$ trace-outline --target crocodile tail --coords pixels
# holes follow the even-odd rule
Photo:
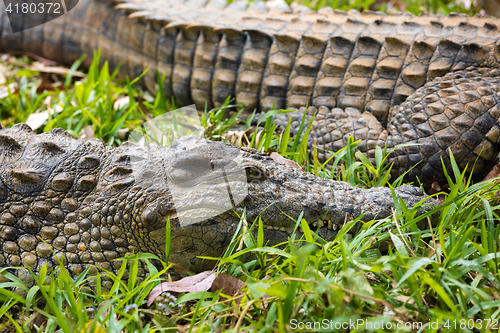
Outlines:
[[[174,97],[179,105],[196,104],[198,109],[218,107],[230,96],[239,104],[246,104],[246,111],[292,108],[308,105],[346,108],[351,107],[371,112],[383,125],[387,122],[390,108],[401,103],[417,89],[433,78],[470,65],[497,66],[499,30],[495,19],[487,17],[468,17],[455,14],[437,21],[435,16],[427,15],[416,17],[410,14],[390,15],[368,11],[335,12],[329,7],[316,12],[296,4],[291,8],[282,0],[255,2],[215,0],[78,0],[65,0],[67,7],[76,6],[66,14],[45,24],[27,30],[27,16],[9,14],[16,28],[24,31],[12,33],[5,9],[1,14],[0,50],[8,51],[15,50],[27,51],[70,65],[84,53],[92,55],[93,50],[101,49],[101,59],[109,61],[111,68],[122,67],[118,75],[136,78],[147,69],[147,73],[139,83],[155,92],[157,70],[166,77],[163,86],[166,98]],[[44,22],[46,15],[31,20]],[[90,55],[84,63],[88,66],[92,59]]]
[[[170,40],[165,41],[167,34],[161,34],[164,38],[160,37],[160,31],[165,22],[156,22],[130,18],[130,14],[134,9],[132,2],[120,10],[114,6],[117,1],[99,0],[65,0],[67,13],[49,21],[50,17],[47,13],[37,15],[17,13],[15,7],[9,8],[10,12],[8,17],[6,6],[0,7],[0,51],[7,52],[25,52],[37,55],[67,65],[71,65],[85,53],[84,67],[88,68],[92,62],[94,51],[100,49],[101,66],[107,60],[111,70],[120,66],[119,76],[137,77],[147,68],[152,69],[140,83],[152,91],[155,91],[156,75],[156,68],[166,74],[170,81],[170,72],[166,63],[173,63],[172,55],[167,55],[165,49],[172,48],[171,44],[177,34],[171,34]],[[65,10],[58,7],[59,12]]]
[[[10,13],[8,18],[5,6],[0,9],[0,51],[14,51],[29,52],[65,64],[70,65],[84,54],[88,55],[83,65],[90,67],[94,50],[100,49],[101,63],[108,60],[111,70],[120,65],[119,77],[138,77],[147,69],[147,73],[139,83],[151,91],[156,91],[157,71],[166,77],[163,86],[167,100],[174,96],[178,105],[196,104],[199,109],[222,105],[228,96],[236,97],[236,88],[241,91],[239,97],[242,103],[249,103],[251,109],[259,106],[260,90],[269,51],[273,41],[271,36],[260,30],[244,32],[232,23],[234,14],[248,13],[247,22],[270,10],[263,2],[249,5],[241,1],[230,3],[224,0],[199,0],[154,2],[106,0],[64,0],[68,7],[75,7],[64,15],[43,24],[48,15],[27,15],[20,13]],[[220,21],[220,10],[226,11],[225,19],[232,22],[226,23]],[[248,50],[249,62],[242,61],[243,50]],[[243,72],[244,77],[237,88],[237,75]],[[290,11],[289,7],[283,2],[286,8],[277,7],[279,11]],[[34,24],[35,20],[41,24],[29,29],[23,29]],[[260,52],[261,57],[254,57]]]
[[[405,174],[408,181],[420,181],[428,190],[434,182],[441,186],[447,183],[443,170],[443,161],[449,175],[453,175],[450,150],[455,161],[461,170],[467,170],[480,180],[489,172],[496,162],[500,151],[500,69],[484,67],[477,68],[473,66],[451,73],[435,78],[411,94],[404,103],[391,109],[387,131],[371,113],[352,108],[346,109],[319,107],[312,129],[309,148],[316,144],[318,161],[324,162],[331,158],[332,154],[346,145],[349,136],[361,141],[357,149],[362,152],[375,164],[375,146],[383,147],[387,145],[388,151],[393,150],[388,159],[388,163],[394,163],[391,172],[393,179]],[[313,149],[309,149],[312,159]]]
[[[0,51],[7,52],[15,51],[28,52],[65,64],[71,64],[84,53],[91,52],[91,48],[85,46],[84,42],[90,31],[87,25],[87,16],[92,0],[65,0],[65,7],[57,6],[30,7],[24,8],[20,6],[6,4],[0,8],[0,27],[1,31],[0,46]],[[44,11],[33,14],[23,14],[23,10]],[[67,14],[54,18],[70,8]],[[112,13],[111,7],[106,13]]]
[[[470,171],[480,181],[496,162],[500,151],[500,70],[496,68],[482,68],[470,67],[434,79],[415,91],[402,105],[392,107],[387,130],[383,128],[379,121],[369,112],[361,112],[354,108],[325,110],[320,107],[313,128],[313,138],[318,148],[318,158],[321,163],[331,158],[331,153],[344,147],[349,136],[353,134],[354,140],[361,140],[358,150],[362,151],[374,164],[375,146],[387,146],[389,151],[395,148],[388,158],[388,163],[393,163],[391,174],[394,179],[406,173],[406,180],[413,181],[419,180],[428,190],[434,182],[441,186],[447,183],[443,170],[443,161],[449,175],[453,174],[450,158],[450,150],[460,169]]]

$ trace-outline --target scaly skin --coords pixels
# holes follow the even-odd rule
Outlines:
[[[98,139],[76,140],[60,128],[36,136],[26,124],[20,124],[0,131],[0,267],[26,265],[37,272],[45,263],[52,267],[59,260],[63,260],[70,273],[77,276],[89,264],[110,270],[117,269],[122,263],[112,260],[130,253],[146,252],[164,256],[165,228],[168,218],[171,223],[171,261],[195,271],[211,268],[215,262],[200,260],[197,256],[221,256],[227,247],[244,211],[248,220],[252,221],[260,214],[263,220],[266,242],[276,244],[285,240],[290,236],[300,213],[323,238],[331,240],[344,222],[364,214],[363,221],[391,216],[393,201],[389,188],[360,189],[343,182],[322,179],[293,167],[275,162],[271,157],[248,148],[241,148],[194,137],[179,138],[169,149],[152,145],[142,147],[128,143],[118,148],[107,147]],[[408,207],[412,207],[426,197],[418,187],[403,186],[395,189],[396,195],[404,200]],[[34,283],[27,269],[17,269],[16,274],[29,285]],[[419,213],[438,204],[434,199],[429,199]],[[225,204],[221,198],[231,188],[231,204]],[[248,192],[238,195],[238,189],[248,183]],[[243,177],[236,177],[237,165],[244,169]],[[111,281],[104,281],[104,286],[110,287]],[[143,266],[138,275],[145,274]]]
[[[173,96],[180,105],[196,104],[199,109],[220,106],[229,95],[250,110],[269,110],[274,104],[276,108],[298,108],[310,105],[320,109],[321,114],[314,123],[313,133],[320,148],[319,159],[324,162],[330,154],[322,149],[334,151],[344,145],[349,134],[362,141],[362,148],[373,158],[375,145],[406,143],[419,143],[423,145],[398,150],[391,158],[395,165],[392,175],[397,176],[418,164],[409,175],[410,180],[420,179],[428,189],[433,182],[445,183],[440,161],[442,157],[450,168],[447,148],[451,148],[460,166],[471,165],[482,151],[474,172],[480,177],[490,170],[497,156],[499,135],[497,103],[499,56],[499,21],[491,17],[471,17],[455,14],[446,17],[429,15],[414,16],[410,14],[388,15],[371,12],[335,12],[328,8],[313,12],[302,6],[295,6],[292,11],[283,1],[255,2],[250,6],[239,0],[228,5],[225,0],[193,0],[185,2],[181,0],[82,0],[68,14],[41,26],[14,34],[10,33],[6,13],[2,14],[0,49],[30,51],[51,59],[70,64],[84,53],[92,54],[93,49],[101,48],[103,59],[110,61],[111,67],[121,64],[121,74],[135,77],[149,69],[141,83],[151,90],[155,90],[156,70],[166,75],[164,88],[167,99]],[[25,15],[13,15],[11,22],[19,27],[24,26]],[[74,7],[74,1],[67,0],[67,7]]]

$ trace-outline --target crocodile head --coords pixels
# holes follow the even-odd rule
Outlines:
[[[319,178],[292,165],[288,161],[270,157],[253,149],[239,148],[223,143],[192,137],[184,137],[174,142],[169,149],[155,146],[140,147],[133,145],[125,145],[117,149],[115,160],[123,159],[123,149],[133,149],[127,163],[132,165],[133,175],[125,176],[122,180],[132,176],[135,184],[128,190],[135,198],[136,209],[131,225],[138,250],[156,253],[162,257],[165,243],[165,228],[169,219],[171,227],[171,245],[170,260],[194,271],[200,271],[212,267],[215,261],[201,260],[198,256],[221,257],[233,237],[242,216],[252,223],[256,217],[261,216],[265,231],[265,239],[268,244],[276,244],[286,240],[292,233],[300,214],[324,239],[333,239],[337,229],[346,222],[365,213],[363,220],[389,216],[394,203],[389,188],[375,188],[367,190],[354,187],[347,183]],[[396,194],[404,200],[410,208],[426,196],[417,187],[404,186],[396,189]]]
[[[274,244],[286,240],[291,234],[300,215],[324,238],[331,240],[344,222],[365,213],[364,219],[389,216],[393,203],[389,189],[377,188],[366,190],[353,187],[346,183],[322,179],[290,165],[286,160],[268,156],[252,149],[239,148],[194,137],[184,137],[177,140],[168,148],[152,145],[124,144],[118,148],[106,147],[97,139],[77,140],[60,129],[37,135],[26,125],[17,125],[0,131],[0,181],[0,241],[3,249],[0,253],[0,266],[20,266],[24,264],[36,271],[46,264],[52,266],[62,259],[72,274],[77,275],[89,265],[111,270],[118,270],[123,262],[113,260],[130,253],[148,252],[163,257],[166,240],[166,225],[170,219],[171,241],[170,261],[195,271],[201,271],[214,265],[215,261],[203,260],[198,256],[221,257],[228,246],[243,216],[250,222],[260,215],[265,227],[265,241]],[[426,196],[416,187],[399,187],[396,192],[410,208]],[[28,284],[35,283],[28,271],[22,268],[17,275]],[[146,272],[143,266],[137,274],[143,276]],[[108,280],[103,283],[110,289],[112,282]]]

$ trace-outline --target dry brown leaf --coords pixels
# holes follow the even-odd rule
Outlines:
[[[30,114],[27,120],[26,119],[26,124],[31,127],[32,130],[36,130],[41,127],[44,123],[49,117],[49,113],[48,111],[44,111],[42,112],[34,113]]]
[[[206,291],[210,289],[214,280],[216,276],[215,272],[211,271],[206,271],[195,275],[187,277],[177,281],[171,282],[166,282],[162,283],[154,288],[150,293],[148,297],[147,305],[150,306],[155,299],[162,293],[166,291],[185,292],[195,292]]]
[[[39,61],[34,61],[28,68],[32,70],[41,72],[45,73],[56,74],[69,74],[71,70],[65,67],[59,66],[49,66]],[[87,75],[83,73],[78,71],[73,71],[73,77],[78,77],[83,78]]]
[[[277,153],[276,152],[272,152],[270,155],[270,156],[276,163],[281,164],[287,165],[300,170],[303,171],[301,167],[295,162],[290,160],[283,157]]]
[[[66,90],[66,87],[62,84],[54,84],[53,80],[47,75],[45,75],[42,80],[40,84],[37,88],[37,93],[42,93],[46,91],[55,91],[56,89],[61,91]]]
[[[80,136],[80,138],[95,138],[95,133],[92,125],[86,125],[79,134]]]
[[[9,96],[9,87],[11,93],[15,93],[19,88],[18,84],[16,83],[12,83],[7,86],[0,86],[0,100]]]
[[[8,73],[7,67],[2,64],[0,64],[0,84],[2,84],[2,85],[6,83],[6,77],[7,71]]]
[[[433,182],[430,189],[427,191],[430,196],[439,192],[445,192],[449,189],[449,185],[447,184],[440,186],[437,182]],[[445,195],[439,194],[436,198],[440,203],[444,203],[446,198]]]
[[[41,62],[47,65],[53,66],[57,66],[61,64],[57,62],[40,56],[36,54],[31,52],[19,51],[9,51],[8,57],[6,61],[4,61],[8,64],[17,62],[17,60],[16,56],[26,56]]]
[[[232,296],[236,295],[238,291],[240,291],[244,284],[244,282],[225,273],[220,273],[213,282],[211,287],[211,291],[214,292],[222,289],[222,293]]]
[[[415,303],[414,298],[407,296],[403,295],[400,295],[395,297],[395,299],[399,301],[404,303],[413,304]]]
[[[483,181],[498,177],[499,175],[500,177],[500,164],[496,164],[489,173],[484,177]]]
[[[226,274],[227,273],[220,273],[216,278],[212,284],[211,293],[221,289],[223,294],[231,296],[236,296],[241,293],[241,289],[242,289],[245,283],[238,279]],[[240,306],[239,305],[241,301],[241,297],[235,300],[236,306]],[[231,303],[232,299],[228,299],[224,302]]]
[[[431,186],[431,189],[427,192],[431,195],[437,193],[441,191],[441,187],[440,186],[437,182],[433,182]]]
[[[26,124],[30,126],[32,130],[36,130],[41,127],[44,123],[45,121],[49,119],[49,113],[52,114],[54,113],[54,109],[53,109],[49,107],[48,110],[47,110],[40,112],[33,113],[29,115],[27,121],[26,119]],[[59,113],[63,111],[63,107],[59,105],[57,105],[55,109],[55,112]]]
[[[125,140],[126,136],[129,131],[130,130],[126,128],[122,128],[118,130],[118,132],[117,137],[121,140]]]
[[[223,138],[227,140],[232,144],[239,146],[241,146],[244,138],[246,137],[246,133],[245,131],[237,130],[230,130],[222,135]]]
[[[125,106],[126,106],[130,103],[130,99],[129,96],[119,96],[121,97],[117,98],[113,106],[113,107],[115,110],[119,110]]]

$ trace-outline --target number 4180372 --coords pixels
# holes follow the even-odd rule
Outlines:
[[[498,329],[498,319],[478,319],[476,320],[472,319],[466,320],[468,319],[462,319],[458,320],[456,319],[454,320],[448,320],[444,321],[443,326],[444,328],[461,329],[475,329],[473,328],[479,329],[483,328],[492,329]]]
[[[50,13],[61,14],[61,3],[45,3],[41,2],[39,3],[22,3],[21,5],[17,3],[13,5],[10,2],[5,11],[9,14],[13,12],[17,14],[17,13],[32,14],[39,13],[41,14],[46,13]]]

